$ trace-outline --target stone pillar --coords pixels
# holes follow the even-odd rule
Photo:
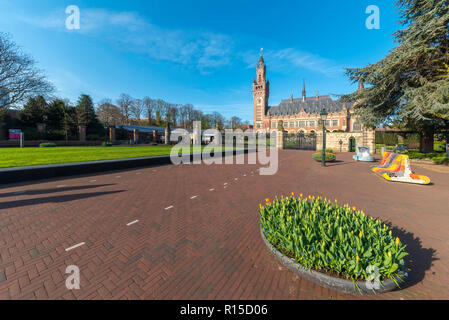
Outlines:
[[[371,154],[375,154],[376,150],[375,145],[375,130],[371,128],[365,128],[363,132],[363,145],[364,147],[368,147],[370,150]]]
[[[322,130],[321,130],[316,133],[316,151],[322,150],[323,146],[323,134]]]
[[[194,146],[202,145],[201,144],[201,122],[199,121],[195,121],[194,124],[193,142]]]
[[[284,148],[284,131],[279,131],[278,129],[277,134],[277,144],[276,144],[278,149],[281,150]]]
[[[158,142],[158,134],[156,130],[153,130],[153,142],[159,143]]]
[[[423,134],[421,135],[420,146],[420,152],[425,153],[429,153],[434,152],[434,138],[433,133],[431,134],[427,133],[429,134]]]
[[[136,129],[134,129],[133,132],[133,142],[136,144],[138,144],[139,140],[139,131]]]
[[[36,124],[38,132],[43,133],[45,133],[46,128],[46,124],[42,123],[38,123]]]
[[[165,130],[165,145],[169,145],[170,143],[170,126],[171,125],[167,124]]]
[[[109,127],[109,138],[110,142],[115,142],[116,140],[116,128],[114,127]]]
[[[84,142],[86,142],[86,133],[87,129],[86,126],[82,125],[80,126],[79,127],[79,141]]]

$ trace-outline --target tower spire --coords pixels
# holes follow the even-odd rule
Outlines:
[[[306,91],[305,84],[305,80],[303,80],[303,84],[302,95],[302,100],[305,101],[306,99]]]

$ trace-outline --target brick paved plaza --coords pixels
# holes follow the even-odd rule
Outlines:
[[[369,164],[353,162],[350,154],[338,154],[339,161],[324,168],[311,160],[311,153],[304,151],[281,151],[279,172],[274,176],[258,176],[256,165],[210,166],[164,166],[16,185],[2,186],[0,194],[0,299],[292,299],[447,299],[449,295],[449,214],[447,205],[449,197],[449,173],[431,171],[421,167],[414,167],[419,173],[430,176],[435,185],[425,186],[387,183],[368,171]],[[402,290],[372,298],[346,295],[321,287],[302,279],[279,264],[266,248],[260,237],[257,208],[267,196],[288,195],[292,192],[323,196],[356,206],[370,215],[391,223],[411,254],[408,265],[412,270],[406,287]],[[81,269],[81,290],[69,291],[65,286],[65,268],[75,264]],[[81,243],[85,244],[71,250],[65,250]]]

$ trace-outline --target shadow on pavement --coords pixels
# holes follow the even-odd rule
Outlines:
[[[12,201],[0,203],[0,209],[10,209],[14,208],[21,207],[36,205],[50,203],[60,203],[72,201],[76,200],[85,199],[106,195],[120,193],[127,191],[128,190],[119,190],[117,191],[101,192],[81,194],[66,195],[60,196],[55,196],[43,198],[28,199],[24,200]]]
[[[0,198],[3,198],[15,196],[37,195],[62,192],[71,191],[90,189],[102,187],[106,187],[116,185],[114,184],[101,184],[103,185],[99,185],[77,186],[71,186],[56,188],[45,189],[27,190],[20,192],[18,192],[0,193]]]
[[[400,289],[405,289],[413,286],[421,282],[425,276],[425,272],[431,268],[434,261],[438,260],[435,256],[436,250],[432,248],[423,248],[422,243],[420,238],[414,236],[414,234],[403,229],[389,225],[393,233],[393,237],[399,237],[402,243],[407,245],[406,251],[410,254],[404,258],[405,262],[405,266],[411,270],[408,272],[409,276]]]

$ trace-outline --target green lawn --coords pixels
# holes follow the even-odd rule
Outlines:
[[[40,165],[80,162],[117,159],[155,156],[170,155],[171,146],[115,146],[113,147],[66,147],[44,148],[10,148],[0,149],[0,168],[18,167]]]

